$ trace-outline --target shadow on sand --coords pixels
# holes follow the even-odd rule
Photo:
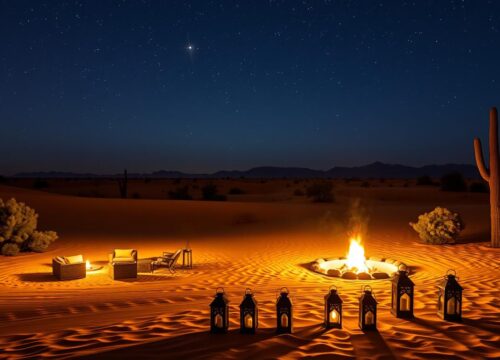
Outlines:
[[[465,234],[461,236],[456,240],[456,244],[478,243],[481,242],[489,242],[490,240],[490,231],[487,229],[486,231],[476,232],[475,233]]]
[[[324,327],[315,326],[305,327],[291,334],[277,335],[273,329],[260,329],[257,334],[249,335],[240,334],[239,329],[231,330],[226,334],[211,334],[207,331],[203,332],[195,332],[155,341],[94,354],[78,358],[89,359],[137,359],[137,357],[151,359],[169,358],[169,354],[176,354],[176,358],[183,359],[234,358],[253,358],[257,359],[286,357],[290,352],[297,351],[299,347],[306,346],[324,333]],[[329,358],[335,358],[334,354],[329,354]]]
[[[17,274],[18,277],[21,281],[26,282],[54,282],[58,280],[53,276],[54,275],[50,272],[44,272],[42,273],[29,273]]]
[[[392,351],[382,336],[378,331],[363,331],[362,334],[352,335],[351,339],[354,348],[356,352],[356,357],[365,358],[369,358],[376,355],[376,359],[395,359],[397,358]],[[369,354],[364,352],[369,348]]]

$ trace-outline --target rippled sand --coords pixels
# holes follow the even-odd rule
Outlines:
[[[350,358],[475,359],[500,357],[500,316],[499,251],[477,241],[487,235],[488,205],[467,199],[462,202],[454,201],[453,208],[460,211],[468,226],[464,236],[468,243],[451,246],[428,246],[420,244],[406,224],[421,212],[437,205],[434,199],[414,205],[401,201],[372,201],[370,205],[370,227],[365,243],[367,255],[401,260],[414,270],[412,278],[416,285],[415,321],[396,319],[389,313],[390,283],[386,280],[364,282],[334,279],[310,272],[302,265],[318,257],[339,256],[346,254],[348,244],[343,223],[346,204],[321,205],[274,203],[216,203],[133,200],[82,199],[4,187],[0,187],[0,198],[14,196],[34,206],[41,213],[41,226],[57,230],[61,236],[56,245],[45,254],[29,254],[11,258],[0,257],[0,358],[18,359],[88,357],[93,359],[192,358]],[[167,271],[139,275],[134,281],[113,281],[107,276],[106,267],[80,280],[64,282],[55,281],[51,274],[51,258],[57,254],[70,255],[81,253],[95,264],[106,264],[107,252],[116,247],[135,247],[142,258],[184,246],[186,239],[190,239],[195,265],[192,270],[179,269],[173,276]],[[443,322],[436,314],[436,283],[450,267],[456,270],[464,290],[462,323]],[[217,336],[208,334],[208,305],[217,286],[224,286],[231,303],[230,334]],[[372,285],[378,302],[378,333],[363,333],[357,326],[357,301],[362,284]],[[294,304],[294,334],[275,336],[274,300],[278,289],[283,286],[289,287]],[[238,306],[246,287],[252,288],[259,303],[259,330],[257,335],[240,335],[238,331]],[[325,331],[322,326],[323,296],[332,284],[337,286],[344,301],[344,329]]]

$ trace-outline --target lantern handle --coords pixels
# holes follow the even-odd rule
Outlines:
[[[405,271],[408,275],[409,271],[409,267],[405,264],[402,263],[398,265],[398,271]]]
[[[451,275],[450,273],[453,272],[453,273],[452,275],[456,277],[456,271],[453,269],[449,269],[448,271],[447,269],[446,276]]]
[[[282,293],[290,294],[289,293],[289,291],[287,287],[282,287],[279,291],[279,294],[278,294],[276,294],[276,298],[277,298],[280,296],[278,295]],[[283,291],[284,290],[286,291]]]
[[[223,295],[224,291],[224,288],[222,287],[218,287],[216,290],[216,294],[222,293]]]
[[[370,285],[366,285],[362,287],[363,291],[368,291],[365,289],[369,288],[369,291],[372,292],[373,292],[373,291]]]
[[[329,288],[329,290],[337,290],[337,286],[333,285],[332,284]]]
[[[252,294],[252,290],[250,288],[246,288],[245,291],[245,295]]]

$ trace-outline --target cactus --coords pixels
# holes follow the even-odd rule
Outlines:
[[[124,199],[128,197],[128,176],[127,169],[125,169],[124,172],[123,178],[121,179],[117,179],[119,190],[121,198],[125,198]]]
[[[485,165],[482,150],[481,142],[479,138],[474,138],[474,146],[476,163],[481,177],[489,184],[490,192],[490,206],[491,228],[491,246],[496,248],[500,247],[500,208],[499,169],[499,154],[498,131],[498,117],[496,108],[491,108],[490,113],[489,138],[489,170]]]

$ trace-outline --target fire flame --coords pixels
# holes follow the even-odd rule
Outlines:
[[[91,269],[91,265],[89,260],[86,260],[86,270],[90,270]]]
[[[364,248],[360,243],[361,241],[359,237],[354,237],[350,239],[350,245],[346,263],[347,267],[352,271],[356,273],[365,272],[370,272],[366,264],[366,259],[364,253]]]

